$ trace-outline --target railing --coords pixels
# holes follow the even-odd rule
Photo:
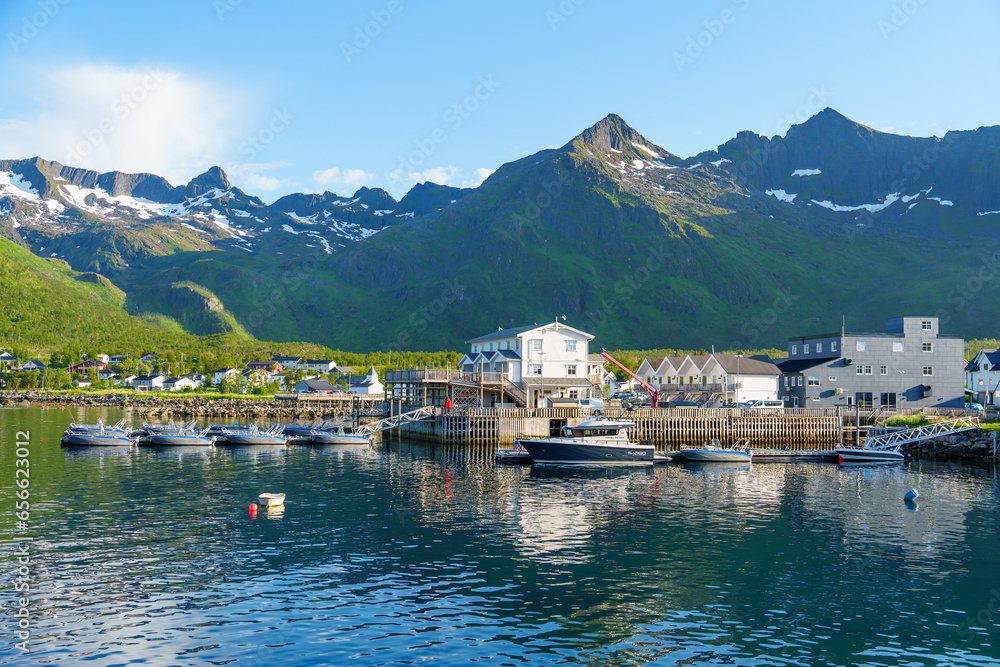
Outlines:
[[[501,372],[468,372],[455,369],[418,369],[414,370],[407,370],[387,371],[385,375],[385,381],[396,383],[432,381],[451,382],[465,382],[479,384],[499,384],[506,378],[506,374]]]
[[[884,435],[874,436],[867,438],[864,444],[865,448],[897,451],[904,445],[942,436],[980,428],[979,418],[975,417],[961,417],[956,419],[939,422],[910,429],[892,432]]]
[[[728,385],[721,383],[697,384],[686,384],[666,383],[659,385],[660,392],[678,392],[705,393],[731,391],[733,390],[734,385]]]

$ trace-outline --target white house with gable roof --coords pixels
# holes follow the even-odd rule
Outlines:
[[[556,321],[545,324],[503,329],[467,341],[471,348],[460,362],[462,372],[503,373],[508,381],[523,388],[528,399],[528,406],[545,407],[550,398],[588,398],[600,393],[588,377],[588,361],[589,343],[595,336]]]

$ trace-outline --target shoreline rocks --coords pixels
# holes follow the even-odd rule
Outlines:
[[[343,415],[350,411],[346,405],[342,410],[320,410],[271,399],[206,398],[199,396],[168,397],[121,394],[90,395],[84,394],[55,394],[37,391],[10,392],[0,392],[0,407],[20,407],[43,406],[109,407],[130,410],[148,416],[216,417],[259,418],[263,417],[286,418],[303,418],[310,419]]]
[[[964,460],[991,463],[995,463],[994,452],[995,443],[1000,439],[1000,435],[996,432],[971,431],[966,433],[942,437],[921,443],[909,452],[916,457],[937,460]]]

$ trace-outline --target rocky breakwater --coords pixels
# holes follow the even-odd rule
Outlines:
[[[935,440],[931,440],[920,443],[911,453],[920,458],[943,460],[954,460],[958,459],[985,462],[991,462],[996,460],[997,443],[999,437],[996,431],[985,432],[977,430],[955,435],[942,437]]]
[[[339,416],[340,412],[305,409],[293,404],[267,399],[207,398],[198,396],[190,397],[176,397],[144,396],[140,394],[105,394],[101,395],[77,394],[63,394],[35,391],[18,392],[0,392],[0,407],[61,406],[110,407],[131,410],[139,414],[157,417],[233,417],[239,419],[278,418],[313,418]]]

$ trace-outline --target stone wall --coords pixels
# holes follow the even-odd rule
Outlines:
[[[987,462],[995,462],[994,453],[998,436],[996,431],[984,432],[978,430],[951,436],[946,436],[933,440],[925,441],[909,452],[919,458],[942,460],[960,459]]]

